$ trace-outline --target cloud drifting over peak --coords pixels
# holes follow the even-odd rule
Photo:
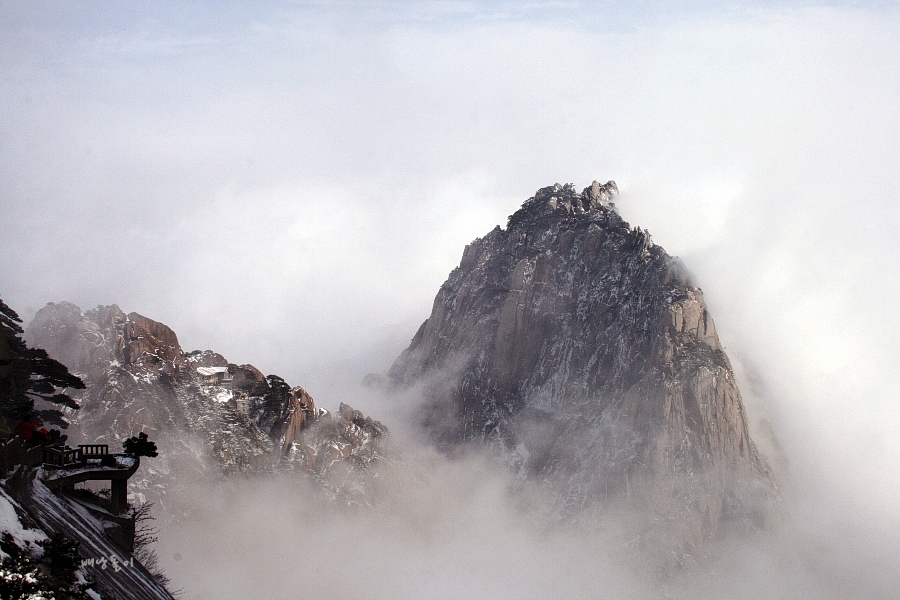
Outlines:
[[[113,302],[171,325],[187,349],[210,348],[304,386],[326,407],[350,399],[362,374],[386,369],[429,312],[434,294],[469,242],[504,221],[539,186],[614,178],[623,192],[618,203],[625,219],[651,231],[657,244],[682,257],[701,285],[731,358],[741,366],[751,419],[770,422],[796,475],[802,512],[817,515],[820,530],[864,532],[900,527],[900,414],[896,317],[900,171],[900,11],[888,4],[691,3],[678,6],[563,3],[297,3],[160,5],[155,4],[0,3],[0,294],[27,319],[48,301],[69,300],[85,308]],[[872,563],[886,569],[882,543]]]

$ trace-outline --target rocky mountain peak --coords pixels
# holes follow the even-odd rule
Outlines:
[[[70,415],[70,439],[119,446],[123,440],[143,431],[151,434],[161,453],[146,472],[130,483],[132,491],[154,501],[162,500],[169,485],[183,477],[194,478],[220,472],[268,471],[277,468],[312,473],[324,483],[323,475],[341,462],[361,472],[377,462],[384,445],[383,426],[342,405],[339,415],[317,407],[311,395],[298,386],[293,388],[277,375],[266,376],[252,364],[236,364],[212,350],[184,352],[174,331],[169,326],[134,312],[126,314],[116,305],[103,306],[84,312],[69,302],[50,303],[39,311],[24,335],[30,345],[43,348],[85,379],[86,389],[74,394],[82,408]],[[361,492],[366,488],[352,478],[325,486],[335,496]]]
[[[595,211],[607,210],[617,212],[613,199],[618,193],[618,188],[615,182],[611,180],[604,184],[595,181],[580,192],[576,191],[574,184],[568,183],[563,185],[558,183],[540,189],[535,192],[534,196],[525,201],[520,209],[509,218],[508,227],[512,227],[522,222],[528,222],[538,218],[553,215],[558,217]]]
[[[766,463],[751,440],[739,390],[700,290],[691,282],[681,263],[652,242],[648,233],[623,221],[613,204],[617,184],[594,182],[579,194],[571,184],[542,187],[510,217],[506,229],[497,228],[466,246],[461,262],[438,291],[431,314],[388,373],[393,383],[423,386],[422,424],[442,448],[474,442],[496,447],[523,478],[555,482],[559,516],[581,518],[619,503],[645,507],[639,514],[658,525],[661,514],[682,533],[663,537],[684,547],[700,547],[702,540],[716,534],[726,522],[761,523],[776,491]]]
[[[123,330],[124,345],[123,360],[127,363],[139,362],[144,354],[150,355],[162,361],[171,361],[181,358],[183,353],[175,333],[172,329],[165,325],[134,312],[128,314]]]

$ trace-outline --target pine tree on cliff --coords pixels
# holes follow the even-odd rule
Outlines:
[[[129,438],[123,442],[123,446],[125,453],[135,457],[139,457],[143,456],[150,457],[158,457],[158,449],[155,442],[149,441],[148,434],[144,432],[140,432],[138,436]]]
[[[285,382],[282,378],[276,375],[270,375],[266,377],[269,388],[264,397],[264,405],[267,412],[283,416],[286,412],[289,405],[291,394],[291,386]]]
[[[64,420],[62,411],[54,409],[35,410],[34,401],[38,399],[77,410],[79,406],[68,394],[56,392],[60,388],[84,389],[85,385],[80,378],[69,373],[67,367],[48,356],[45,350],[38,348],[28,348],[20,336],[23,332],[18,314],[0,299],[0,433],[7,432],[18,422],[40,419],[64,428],[68,425]]]

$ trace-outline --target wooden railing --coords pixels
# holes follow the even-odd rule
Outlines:
[[[41,464],[43,459],[42,451],[40,447],[33,447],[23,438],[18,435],[12,438],[4,440],[0,440],[0,476],[5,477],[14,465],[36,466]]]
[[[90,458],[102,460],[105,466],[112,466],[115,457],[109,453],[109,446],[105,444],[84,444],[75,449],[61,446],[34,446],[19,435],[9,439],[0,439],[0,478],[7,476],[14,466],[19,465],[30,467],[38,466],[42,464],[53,467],[66,467],[80,463],[85,463]]]
[[[47,465],[62,467],[81,462],[81,449],[59,448],[44,446],[42,448],[43,454],[43,458],[42,462]]]
[[[82,455],[86,457],[108,455],[108,444],[81,444],[77,447],[81,450]]]

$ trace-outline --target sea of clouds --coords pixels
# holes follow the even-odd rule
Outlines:
[[[48,301],[69,300],[85,308],[114,302],[170,325],[186,349],[209,348],[305,387],[328,409],[345,400],[387,422],[396,407],[358,391],[362,375],[385,371],[429,313],[434,294],[471,240],[498,225],[538,188],[556,182],[618,181],[621,214],[686,263],[701,287],[741,382],[754,434],[784,471],[788,518],[771,540],[726,550],[704,584],[712,597],[875,598],[897,588],[900,520],[900,358],[896,317],[900,171],[900,13],[891,5],[784,3],[621,7],[572,3],[306,3],[158,5],[7,2],[0,4],[0,285],[4,300],[27,320]],[[587,540],[540,539],[515,515],[494,475],[473,479],[473,490],[438,482],[450,506],[432,513],[432,537],[419,538],[412,522],[307,521],[298,515],[294,491],[272,483],[212,501],[201,523],[218,541],[204,554],[200,526],[164,533],[162,560],[189,597],[253,597],[243,586],[335,584],[334,594],[312,586],[309,597],[436,597],[580,597],[642,597],[648,589]],[[317,571],[301,575],[313,555],[323,557]]]

